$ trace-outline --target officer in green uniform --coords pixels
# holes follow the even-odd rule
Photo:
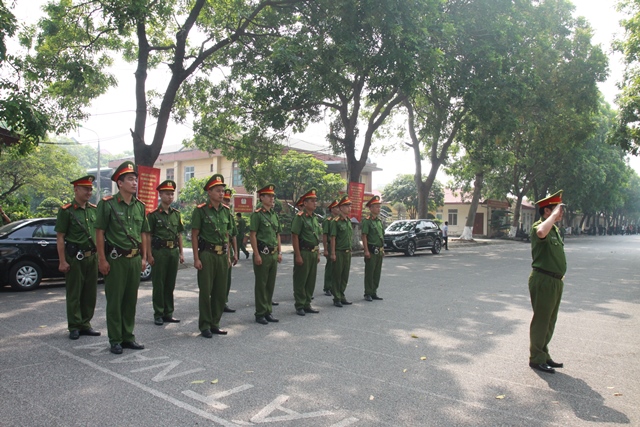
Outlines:
[[[384,234],[382,222],[379,216],[381,205],[380,196],[374,196],[367,202],[366,206],[370,211],[370,215],[365,218],[362,223],[362,242],[364,249],[365,267],[364,290],[364,297],[366,301],[380,300],[384,299],[377,295],[377,290],[379,286],[382,265],[384,254]]]
[[[59,271],[65,273],[66,283],[66,302],[69,338],[73,340],[78,339],[80,335],[99,336],[100,332],[93,329],[90,322],[94,314],[97,295],[98,259],[96,255],[95,232],[95,225],[97,217],[96,205],[89,203],[92,193],[95,176],[89,175],[71,182],[74,186],[74,202],[61,207],[58,212],[55,230],[57,234],[57,248],[59,259]]]
[[[254,211],[250,218],[250,240],[253,252],[253,266],[255,278],[255,303],[256,309],[255,314],[256,322],[265,325],[269,322],[279,322],[272,314],[272,301],[277,271],[277,264],[282,261],[280,236],[281,226],[276,213],[273,209],[275,201],[275,187],[272,183],[258,190],[259,198],[262,206]]]
[[[247,224],[245,219],[239,211],[236,215],[236,225],[238,233],[236,237],[236,245],[239,251],[243,252],[247,260],[249,256],[249,252],[246,250],[246,246],[244,238],[246,234],[247,228]]]
[[[353,304],[346,299],[345,294],[346,288],[348,284],[351,261],[351,250],[353,230],[349,216],[352,202],[346,195],[341,198],[338,204],[341,214],[332,221],[330,230],[331,246],[331,259],[333,262],[333,288],[332,292],[333,296],[334,306],[339,307]]]
[[[151,274],[153,286],[152,300],[154,313],[154,324],[161,326],[164,322],[176,323],[181,321],[173,317],[174,309],[174,292],[179,263],[184,263],[183,244],[181,233],[184,229],[180,212],[171,207],[175,195],[176,183],[171,180],[166,180],[156,187],[160,197],[160,204],[157,209],[148,214],[147,218],[149,223],[151,237],[150,241],[151,245],[147,250],[149,263],[153,266]]]
[[[233,228],[233,220],[229,207],[223,204],[225,184],[223,175],[215,174],[207,182],[204,187],[210,202],[199,205],[193,210],[192,225],[192,243],[198,247],[194,252],[194,267],[198,270],[199,304],[199,329],[203,337],[212,338],[213,334],[226,335],[227,331],[220,329],[220,321],[224,308],[227,291],[227,279],[231,261],[228,246],[230,235]]]
[[[330,238],[329,234],[332,220],[339,216],[340,211],[338,206],[339,200],[334,200],[327,208],[327,214],[324,219],[322,225],[322,234],[324,254],[326,261],[324,273],[324,284],[323,291],[325,296],[332,296],[331,292],[333,288],[332,281],[333,283],[333,261],[331,261],[330,252]]]
[[[232,266],[236,266],[238,259],[237,238],[238,231],[236,222],[234,221],[232,216],[232,222],[233,226],[230,235],[230,248],[231,252]],[[227,292],[225,301],[225,305],[223,311],[226,313],[233,313],[237,311],[229,307],[228,304],[228,300],[230,291],[231,283],[232,268],[230,267],[228,270],[227,281]],[[231,207],[232,189],[225,189],[224,192],[223,202],[227,207]]]
[[[136,198],[138,183],[137,169],[132,162],[126,161],[117,168],[111,178],[118,186],[119,190],[115,195],[106,197],[99,202],[96,225],[96,240],[99,266],[99,270],[105,278],[106,310],[106,319],[111,353],[122,354],[124,348],[137,350],[144,349],[143,345],[136,343],[134,333],[136,308],[141,271],[146,268],[149,233],[149,226],[145,213],[145,205]]]
[[[299,198],[303,205],[303,209],[294,218],[291,225],[292,243],[294,253],[293,286],[296,314],[303,316],[307,313],[318,313],[319,311],[311,307],[311,302],[316,284],[317,266],[320,261],[319,244],[322,231],[314,212],[316,208],[317,200],[316,189],[313,188]]]
[[[529,366],[534,369],[549,373],[554,373],[556,368],[563,368],[563,363],[554,362],[549,353],[548,346],[553,334],[563,290],[563,279],[567,268],[563,241],[556,223],[561,221],[563,216],[562,189],[556,193],[537,202],[541,219],[534,223],[530,234],[532,257],[532,271],[530,275],[528,284],[533,312],[533,316],[530,326],[530,353]]]

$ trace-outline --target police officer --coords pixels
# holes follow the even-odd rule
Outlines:
[[[322,231],[314,212],[316,208],[317,200],[316,189],[312,188],[300,198],[303,208],[294,218],[291,225],[292,243],[294,253],[293,286],[296,314],[303,316],[307,313],[318,313],[319,311],[311,307],[311,302],[316,282],[317,266],[320,261],[319,244]]]
[[[230,244],[232,264],[234,267],[237,263],[238,259],[238,253],[237,240],[238,230],[236,222],[232,220],[233,226],[230,235]],[[230,291],[231,283],[232,268],[230,267],[228,270],[227,281],[227,292],[225,301],[225,305],[223,311],[226,313],[233,313],[237,311],[229,307],[228,304],[228,300]],[[223,202],[227,207],[231,207],[232,189],[225,189],[224,192]]]
[[[282,262],[280,233],[282,228],[277,215],[273,208],[275,203],[275,187],[272,183],[258,190],[259,199],[262,206],[254,211],[250,218],[250,240],[253,252],[253,266],[255,278],[255,303],[256,309],[255,314],[256,322],[265,325],[271,322],[279,322],[272,314],[272,301],[277,271],[277,264]]]
[[[106,319],[111,353],[122,354],[124,348],[139,350],[144,349],[144,346],[136,342],[134,332],[136,308],[141,271],[146,269],[149,226],[145,213],[145,205],[136,198],[138,183],[137,169],[132,161],[124,161],[115,171],[111,179],[116,182],[119,190],[115,195],[106,197],[99,202],[96,226],[96,240],[99,266],[99,270],[105,278],[106,310]]]
[[[74,201],[61,207],[58,212],[55,230],[57,234],[57,248],[59,259],[59,271],[65,273],[66,285],[66,303],[69,338],[75,341],[81,335],[100,336],[100,332],[93,329],[90,322],[94,314],[97,295],[98,259],[96,255],[95,226],[97,215],[96,205],[90,203],[93,187],[94,176],[88,175],[71,182],[74,186]]]
[[[147,251],[148,255],[148,261],[153,267],[151,274],[153,286],[152,300],[154,313],[154,324],[161,326],[164,322],[176,323],[181,321],[173,317],[174,309],[174,292],[179,263],[184,263],[183,244],[181,233],[184,229],[180,212],[171,206],[174,200],[176,184],[173,180],[166,180],[156,187],[160,197],[160,204],[157,209],[148,214],[147,218],[149,223],[151,239],[151,244]]]
[[[223,175],[215,174],[207,182],[204,187],[209,199],[208,203],[199,204],[193,212],[192,223],[192,243],[198,247],[194,252],[194,267],[198,270],[199,304],[199,328],[203,337],[212,338],[213,334],[226,335],[227,331],[220,329],[220,320],[224,309],[227,290],[227,279],[231,261],[228,247],[229,237],[233,229],[233,220],[229,207],[223,204],[225,184]]]
[[[333,220],[331,224],[330,234],[331,242],[331,259],[333,262],[333,288],[332,292],[333,296],[334,306],[339,307],[353,304],[346,299],[345,294],[346,288],[348,284],[351,261],[351,250],[353,230],[349,216],[352,203],[346,194],[340,200],[338,204],[340,211],[340,215]]]
[[[556,368],[563,368],[563,363],[554,362],[549,353],[548,346],[553,334],[563,290],[563,280],[567,267],[563,241],[556,223],[561,221],[563,216],[562,189],[556,193],[537,202],[541,218],[533,224],[531,232],[532,270],[528,284],[533,312],[533,316],[530,326],[530,352],[529,367],[547,373],[554,373]]]
[[[236,245],[239,251],[243,251],[247,260],[249,256],[249,253],[246,249],[246,245],[244,239],[246,234],[247,228],[247,224],[241,213],[237,211],[236,216],[236,225],[238,233],[236,237]]]
[[[384,255],[384,234],[382,222],[379,216],[381,205],[380,197],[376,195],[367,202],[366,206],[370,211],[370,215],[365,218],[362,223],[362,234],[361,236],[364,249],[365,266],[364,289],[364,297],[366,301],[380,300],[384,299],[377,295],[377,290],[380,282],[382,263]]]
[[[333,262],[330,256],[330,235],[329,237],[331,223],[334,218],[338,217],[340,211],[338,206],[339,200],[334,200],[327,208],[327,214],[323,220],[322,227],[323,250],[326,261],[324,273],[324,284],[323,291],[325,296],[332,296],[331,292],[333,287],[332,283],[333,281]]]

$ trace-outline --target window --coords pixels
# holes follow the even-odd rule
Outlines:
[[[448,221],[450,226],[456,226],[457,224],[458,210],[456,209],[449,209],[448,212]]]
[[[241,187],[243,186],[242,175],[237,163],[238,162],[233,162],[232,167],[232,186],[235,187]]]
[[[195,167],[193,166],[186,166],[184,169],[184,181],[185,183],[189,181],[190,179],[195,177]]]
[[[166,179],[169,180],[175,181],[174,168],[167,168],[166,173]]]
[[[213,163],[211,164],[210,165],[210,172],[212,173],[214,171],[214,167]]]

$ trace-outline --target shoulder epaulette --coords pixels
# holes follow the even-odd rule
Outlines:
[[[261,212],[262,208],[257,208],[254,212],[258,213]]]
[[[106,196],[101,199],[104,201],[108,201],[114,198],[113,197],[111,194],[110,196]]]
[[[365,218],[368,220],[371,220],[372,219],[371,215],[369,215]]]
[[[139,202],[144,206],[146,206],[146,204],[139,199],[136,200]]]
[[[71,203],[61,206],[61,209],[65,210],[72,206],[72,204]]]
[[[298,212],[297,215],[297,216],[301,216],[304,215],[304,210],[303,212],[302,210]]]
[[[89,202],[88,201],[88,206],[93,207],[91,208],[95,208],[97,207],[96,205]]]
[[[197,205],[197,208],[201,208],[207,205],[205,204],[207,203],[203,203],[199,205]]]
[[[221,206],[222,206],[227,209],[231,209],[230,208],[229,206],[222,203],[221,202]]]
[[[338,216],[339,217],[332,218],[332,220],[336,221],[336,222],[340,220],[342,218]]]

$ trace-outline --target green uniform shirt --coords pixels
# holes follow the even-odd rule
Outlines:
[[[367,235],[367,241],[369,245],[381,247],[384,245],[383,239],[384,233],[381,219],[378,217],[374,218],[370,215],[362,221],[362,234]]]
[[[160,205],[157,209],[148,214],[147,218],[152,236],[163,240],[172,241],[177,240],[179,233],[185,229],[181,219],[181,215],[179,211],[171,207],[170,206],[167,214]]]
[[[150,231],[148,222],[145,213],[145,205],[134,196],[128,206],[119,192],[113,196],[105,197],[98,203],[97,210],[97,219],[95,229],[105,230],[105,238],[109,243],[122,249],[133,249],[137,246],[127,237],[127,233],[140,244],[142,243],[141,233]]]
[[[564,251],[564,243],[560,235],[558,228],[554,225],[548,234],[545,239],[540,239],[536,233],[538,226],[544,221],[541,219],[533,224],[530,235],[531,241],[532,263],[532,267],[541,269],[562,275],[565,275],[567,267],[566,259]]]
[[[352,238],[353,230],[351,225],[351,221],[347,218],[337,217],[331,221],[330,237],[336,236],[336,243],[335,248],[342,251],[351,249]]]
[[[310,215],[303,211],[300,211],[293,219],[291,227],[291,233],[298,235],[300,240],[305,242],[311,246],[318,246],[322,230],[314,214]]]
[[[221,203],[217,210],[210,204],[200,204],[193,212],[192,221],[192,229],[199,229],[199,236],[209,243],[216,245],[225,245],[228,241],[229,235],[234,228],[234,224],[230,209]]]
[[[247,224],[245,219],[242,217],[238,220],[237,221],[237,226],[238,234],[242,236],[244,236],[246,232],[247,228]]]
[[[57,215],[57,219],[54,231],[65,234],[65,241],[76,244],[82,249],[91,249],[95,244],[95,228],[97,216],[97,211],[96,206],[88,202],[84,208],[80,207],[74,200],[74,203],[68,204],[60,208]],[[89,242],[88,232],[91,236],[93,243]],[[83,226],[82,228],[79,223]]]
[[[330,229],[331,223],[334,218],[332,216],[328,215],[329,216],[326,216],[322,224],[322,234],[326,234],[328,236],[330,233]]]
[[[252,213],[250,219],[250,231],[255,231],[257,240],[262,242],[271,247],[276,247],[278,243],[277,236],[281,231],[281,226],[277,215],[272,208],[269,212],[263,208],[259,208]]]

